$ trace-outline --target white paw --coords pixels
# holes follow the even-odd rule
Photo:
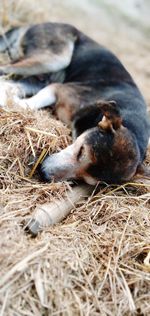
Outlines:
[[[25,109],[29,108],[28,104],[26,100],[27,99],[21,99],[16,96],[15,95],[14,100],[15,104],[20,107],[24,109]]]
[[[13,104],[14,98],[16,94],[17,96],[19,89],[18,91],[18,87],[10,82],[2,80],[0,80],[0,106],[2,107],[6,107],[12,104]]]
[[[8,90],[7,90],[5,85],[1,84],[1,81],[0,84],[0,106],[2,107],[6,107],[7,106],[8,96],[9,98],[8,94]]]
[[[3,94],[0,89],[0,107],[6,107],[7,103],[7,95]]]
[[[16,105],[24,109],[36,110],[36,108],[33,101],[32,102],[31,98],[27,98],[21,99],[16,96],[15,98],[14,96],[14,101]]]

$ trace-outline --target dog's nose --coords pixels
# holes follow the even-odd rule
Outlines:
[[[46,182],[52,182],[53,178],[53,175],[48,172],[47,168],[44,168],[46,167],[42,164],[40,164],[38,168],[38,174],[41,181]]]
[[[74,172],[75,166],[75,164],[73,160],[73,156],[72,145],[71,145],[59,152],[46,157],[43,161],[39,169],[39,174],[42,180],[47,182],[51,182],[52,180],[57,181],[62,181],[68,179],[73,176],[74,177],[75,176]]]

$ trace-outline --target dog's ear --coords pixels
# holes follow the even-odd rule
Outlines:
[[[121,127],[122,123],[122,119],[118,110],[116,106],[116,102],[114,101],[99,101],[98,100],[97,105],[100,109],[103,115],[102,119],[98,124],[98,126],[104,130],[108,131],[112,131],[114,132]]]

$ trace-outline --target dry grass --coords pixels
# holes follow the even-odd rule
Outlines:
[[[45,230],[34,239],[25,233],[21,223],[30,217],[37,203],[42,203],[52,201],[62,195],[70,185],[67,183],[41,184],[35,176],[30,180],[28,176],[35,158],[45,146],[51,152],[59,151],[71,142],[69,129],[60,122],[55,120],[48,111],[40,111],[36,113],[28,112],[9,107],[8,109],[0,111],[1,120],[0,133],[1,137],[0,158],[1,201],[0,224],[0,262],[1,266],[0,279],[0,294],[1,316],[5,316],[78,315],[84,316],[107,315],[127,316],[131,315],[146,316],[150,315],[150,265],[149,261],[150,245],[150,183],[133,183],[122,186],[107,186],[101,185],[95,195],[77,205],[75,210],[61,223]],[[10,26],[27,22],[47,20],[51,11],[52,20],[67,20],[88,31],[100,41],[99,31],[93,32],[101,24],[96,25],[99,17],[91,17],[93,23],[89,26],[89,16],[87,11],[83,20],[82,8],[79,13],[70,6],[66,12],[67,0],[62,5],[60,1],[42,1],[43,5],[38,7],[39,0],[33,1],[3,1],[0,13],[3,28],[6,29]],[[116,40],[112,41],[112,31],[107,28],[102,35],[103,43],[109,45],[121,56],[138,80],[147,100],[150,101],[150,96],[148,88],[148,73],[147,68],[149,57],[146,43],[142,48],[137,40],[126,45],[128,38],[124,35],[124,41]],[[150,152],[146,161],[150,163]],[[34,12],[35,2],[37,7]]]

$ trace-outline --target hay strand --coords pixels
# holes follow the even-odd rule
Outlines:
[[[33,176],[38,166],[43,160],[48,152],[48,150],[44,148],[41,153],[38,159],[34,165],[29,175],[29,179],[31,179]]]

